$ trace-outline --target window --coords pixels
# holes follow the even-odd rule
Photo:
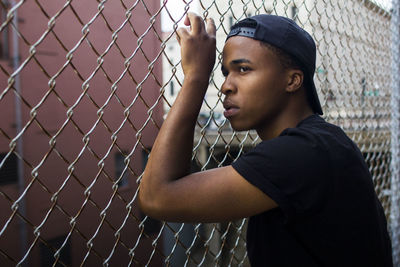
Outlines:
[[[17,183],[18,179],[18,167],[17,169],[18,163],[18,157],[14,154],[10,154],[6,160],[5,161],[3,165],[0,169],[0,185],[10,184],[15,183]],[[7,154],[8,153],[0,153],[0,163],[3,161]]]
[[[227,166],[231,165],[234,160],[239,156],[239,153],[244,153],[249,149],[245,147],[242,151],[237,147],[233,147],[228,151],[226,151],[224,147],[219,147],[215,150],[214,155],[207,166],[207,169],[217,168],[222,162],[222,166]]]
[[[67,243],[66,243],[61,251],[59,259],[56,265],[52,265],[55,261],[54,253],[61,247],[65,240],[66,236],[61,236],[56,238],[46,241],[47,244],[41,243],[40,246],[41,265],[42,267],[53,266],[60,267],[65,265],[70,266],[71,264],[71,251],[70,240],[68,239]],[[63,264],[60,263],[61,260]]]
[[[361,84],[362,91],[365,96],[366,89],[367,83],[367,82],[365,77],[363,77],[360,82]]]
[[[143,170],[144,170],[147,164],[149,156],[151,149],[152,148],[146,148],[148,149],[143,149],[142,152],[142,162]]]
[[[174,96],[175,91],[174,93],[174,86],[175,88],[174,83],[172,80],[170,83],[170,95],[173,96]]]
[[[385,151],[381,150],[383,151],[374,151],[364,152],[362,153],[368,168],[371,174],[371,175],[375,176],[374,183],[376,186],[378,182],[379,183],[390,180],[390,170],[391,156],[391,152],[389,151]]]
[[[122,153],[118,152],[115,155],[115,180],[118,180],[121,176],[124,170],[126,165],[124,161],[126,156]],[[118,186],[120,187],[127,186],[128,184],[128,172],[129,170],[127,169],[120,180],[119,179]]]
[[[361,97],[362,103],[365,99],[365,97],[375,96],[379,96],[380,94],[379,86],[378,84],[372,85],[368,84],[366,78],[364,77],[360,80],[362,92],[361,93]]]
[[[329,89],[327,93],[327,100],[330,101],[334,101],[336,99],[335,95],[331,89]]]
[[[161,222],[157,220],[150,217],[147,217],[147,218],[144,223],[144,232],[149,235],[155,234],[159,233],[159,232],[161,228]],[[142,150],[142,154],[143,170],[145,169],[148,159],[149,155],[149,151],[151,151],[151,148],[147,148]],[[140,211],[140,217],[142,221],[146,216],[145,214]]]
[[[0,59],[9,59],[9,26],[7,25],[0,33]],[[0,19],[1,23],[5,22],[9,5],[8,1],[0,0]]]
[[[362,77],[361,82],[360,80],[362,92],[361,93],[361,104],[364,105],[365,101],[365,97],[367,94],[367,82],[365,77]]]
[[[294,21],[297,21],[298,15],[298,7],[297,9],[296,5],[292,5],[291,8],[291,16]]]

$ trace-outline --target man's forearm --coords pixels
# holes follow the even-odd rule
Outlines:
[[[166,119],[163,124],[154,144],[149,161],[144,174],[148,182],[153,181],[158,184],[177,179],[188,174],[190,170],[190,161],[192,153],[194,129],[196,122],[208,84],[208,79],[202,78],[198,78],[186,77],[181,90],[174,104],[170,110]]]
[[[164,204],[177,196],[170,194],[171,185],[175,185],[174,181],[189,174],[190,170],[194,131],[197,119],[208,85],[209,77],[215,62],[216,44],[215,36],[216,30],[213,20],[209,19],[207,22],[207,29],[205,28],[204,21],[198,16],[189,12],[184,22],[191,30],[182,28],[177,30],[177,37],[181,47],[182,62],[181,62],[185,77],[183,85],[159,132],[155,142],[140,185],[139,199],[139,203],[143,209],[149,213],[157,214],[162,209]]]

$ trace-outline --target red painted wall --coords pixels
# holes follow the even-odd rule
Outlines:
[[[161,57],[152,66],[160,51],[160,42],[156,34],[161,34],[160,17],[156,17],[155,24],[150,28],[150,18],[159,8],[159,1],[145,1],[146,9],[141,2],[123,1],[127,8],[134,7],[128,22],[115,36],[116,43],[109,47],[112,42],[112,34],[124,23],[126,10],[119,1],[107,1],[100,15],[88,26],[98,10],[98,1],[73,1],[54,20],[54,27],[48,20],[63,9],[64,1],[46,1],[41,10],[36,1],[26,1],[18,10],[20,38],[19,43],[20,64],[25,64],[20,73],[22,104],[22,126],[28,125],[22,136],[23,148],[25,188],[30,187],[25,197],[28,240],[28,247],[35,241],[34,229],[44,221],[39,237],[47,240],[70,233],[72,265],[78,267],[88,252],[87,241],[93,237],[93,246],[86,260],[87,266],[99,266],[110,254],[116,241],[116,247],[110,262],[111,266],[125,266],[129,261],[129,249],[134,247],[140,233],[139,225],[140,215],[134,203],[119,237],[113,234],[121,227],[128,212],[125,206],[132,200],[137,188],[136,180],[142,171],[142,147],[151,147],[158,129],[155,125],[161,125],[163,112],[161,102],[157,102],[161,80]],[[14,260],[21,260],[20,249],[19,219],[16,215],[0,237],[0,248]],[[11,89],[0,101],[0,129],[11,138],[15,138],[15,95]],[[128,179],[130,183],[114,194],[112,186],[115,178],[115,153],[119,150],[132,154]],[[0,187],[0,205],[1,211],[0,228],[12,214],[11,204],[19,195],[17,183]],[[148,240],[142,237],[134,255],[133,265],[146,264],[153,248]],[[6,88],[9,75],[13,71],[10,60],[2,60],[0,65],[10,73],[0,72],[0,84],[3,92]],[[31,266],[40,266],[40,239],[38,239],[29,254],[28,260]],[[0,152],[8,152],[10,140],[4,134],[0,134]],[[0,266],[16,265],[12,261],[0,254]],[[162,261],[157,251],[150,265],[159,266]],[[148,108],[153,107],[152,120],[148,120]],[[108,206],[104,222],[100,212]],[[129,67],[126,72],[124,63],[130,56]],[[86,24],[90,32],[81,40],[86,33],[82,30]],[[47,213],[56,202],[49,217],[45,219]],[[52,136],[56,136],[54,143],[49,144]],[[71,218],[76,216],[76,224],[71,223]],[[128,116],[124,112],[131,105]],[[67,169],[73,163],[73,172]],[[57,199],[51,197],[58,191]],[[114,88],[116,93],[110,97]],[[89,192],[84,191],[92,185]],[[138,137],[138,129],[142,129]]]

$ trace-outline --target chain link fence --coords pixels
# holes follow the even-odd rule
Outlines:
[[[213,17],[217,26],[217,61],[197,124],[193,154],[193,171],[202,170],[227,165],[260,141],[255,132],[234,132],[222,115],[220,86],[223,78],[220,72],[222,47],[230,26],[238,20],[254,14],[269,13],[290,17],[312,34],[317,44],[317,67],[315,79],[326,119],[341,126],[361,148],[373,177],[376,190],[386,212],[392,239],[395,266],[400,266],[400,246],[399,203],[400,167],[399,126],[400,122],[399,35],[400,27],[398,2],[365,0],[276,0],[272,1],[168,0],[62,0],[50,1],[0,0],[0,209],[0,266],[248,266],[245,247],[246,220],[217,224],[180,224],[157,221],[145,216],[137,207],[136,199],[141,176],[157,132],[183,81],[179,49],[174,33],[189,8],[206,17]]]

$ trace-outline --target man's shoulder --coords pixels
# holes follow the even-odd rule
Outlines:
[[[313,148],[317,148],[332,152],[338,147],[342,147],[343,146],[347,148],[354,149],[355,146],[353,141],[348,136],[342,128],[336,125],[326,121],[326,120],[318,115],[314,114],[314,115],[308,117],[297,125],[298,126],[294,128],[290,128],[286,129],[282,132],[281,137],[285,137],[281,141],[286,141],[298,143],[306,145],[312,145]]]
[[[339,134],[343,131],[339,127],[329,123],[324,120],[324,119],[317,115],[313,115],[308,117],[302,121],[295,127],[291,128],[287,128],[282,131],[280,135],[275,138],[269,140],[263,141],[256,146],[256,150],[264,150],[270,151],[276,150],[280,151],[284,150],[287,152],[288,150],[309,149],[315,150],[316,149],[324,149],[322,140],[326,135]]]
[[[334,134],[336,135],[341,134],[339,135],[345,134],[343,130],[343,129],[336,125],[326,121],[325,119],[320,116],[316,114],[314,114],[310,116],[301,121],[296,127],[292,128],[288,128],[283,131],[281,135],[293,135],[300,132],[305,132],[311,134],[317,135],[326,134]]]
[[[285,129],[278,137],[268,140],[260,142],[255,148],[248,152],[249,156],[251,155],[255,158],[267,158],[274,162],[294,162],[310,166],[318,164],[325,166],[334,158],[340,157],[348,158],[352,155],[359,157],[359,150],[355,144],[346,134],[341,128],[333,124],[327,122],[318,115],[313,115],[300,122],[297,127]]]

